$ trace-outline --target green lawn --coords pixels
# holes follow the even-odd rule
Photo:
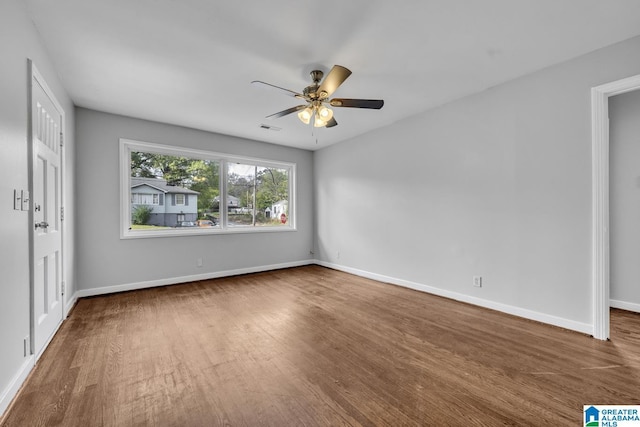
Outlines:
[[[171,227],[160,226],[148,225],[138,225],[132,224],[131,226],[131,230],[153,230],[166,229],[170,229]]]

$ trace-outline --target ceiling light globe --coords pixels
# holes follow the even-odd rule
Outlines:
[[[328,122],[333,116],[333,111],[329,108],[325,106],[321,106],[318,110],[317,114],[320,119],[326,122]]]
[[[327,123],[327,121],[323,120],[316,115],[316,117],[314,123],[314,127],[325,127]]]
[[[309,124],[312,116],[312,112],[311,108],[307,107],[299,112],[298,115],[299,119],[305,124]]]

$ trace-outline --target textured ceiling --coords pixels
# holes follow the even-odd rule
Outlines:
[[[187,0],[25,0],[30,14],[50,54],[65,88],[77,106],[300,148],[314,150],[376,129],[433,107],[640,34],[640,0],[414,0],[394,1],[364,0],[311,2],[306,0],[235,1]],[[294,98],[252,86],[250,82],[257,79],[299,92],[311,82],[308,72],[318,68],[326,72],[336,63],[354,72],[333,95],[337,97],[385,99],[383,110],[335,108],[338,127],[314,130],[302,124],[295,114],[269,121],[265,116],[301,103]],[[282,128],[278,131],[261,129],[262,123]]]

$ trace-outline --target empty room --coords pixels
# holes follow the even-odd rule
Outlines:
[[[336,1],[74,0],[3,0],[0,6],[0,243],[0,426],[365,426],[640,425],[640,89],[640,2],[633,0]]]

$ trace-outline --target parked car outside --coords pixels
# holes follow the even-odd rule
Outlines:
[[[215,223],[213,221],[209,220],[197,220],[196,222],[196,226],[201,227],[214,227],[215,225]]]
[[[193,221],[181,221],[177,223],[176,227],[196,227],[196,223]]]

